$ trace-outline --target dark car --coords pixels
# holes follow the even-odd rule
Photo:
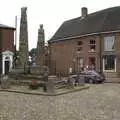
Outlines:
[[[85,81],[83,82],[88,83],[103,83],[105,81],[105,77],[103,73],[98,72],[94,70],[85,70],[87,71],[83,71],[81,72],[76,75],[72,75],[73,80],[74,78],[74,83],[76,84],[79,78],[80,80],[82,75],[83,76]]]
[[[98,72],[94,70],[87,70],[80,73],[83,75],[84,75],[85,81],[87,83],[103,83],[105,81],[105,77],[103,73]]]

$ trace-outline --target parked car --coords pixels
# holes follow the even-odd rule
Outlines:
[[[87,70],[80,73],[83,74],[85,77],[85,82],[88,83],[103,83],[105,80],[105,75],[102,73],[98,72],[94,70]]]
[[[82,72],[78,74],[80,75],[72,75],[73,79],[75,79],[76,82],[78,78],[78,77],[83,76],[84,76],[85,80],[85,83],[103,83],[105,81],[105,77],[103,73],[98,72],[94,70],[87,70],[86,71],[82,71]]]

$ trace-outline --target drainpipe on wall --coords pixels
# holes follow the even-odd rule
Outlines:
[[[102,42],[101,38],[102,38],[100,34],[100,70],[101,74],[103,71],[102,68],[103,70],[102,63]]]

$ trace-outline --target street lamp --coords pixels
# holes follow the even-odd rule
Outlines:
[[[18,55],[17,54],[17,40],[18,36],[17,38],[18,34],[17,36],[18,32],[18,22],[19,18],[18,20],[19,16],[15,16],[15,27],[16,31],[15,29],[14,43],[14,64],[13,64],[15,68],[16,64]]]

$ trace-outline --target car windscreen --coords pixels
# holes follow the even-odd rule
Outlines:
[[[91,73],[97,76],[100,76],[100,74],[95,71],[91,71]]]

